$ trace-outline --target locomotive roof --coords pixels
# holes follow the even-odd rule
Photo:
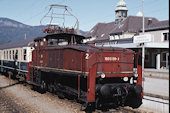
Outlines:
[[[44,38],[49,39],[68,39],[72,37],[72,36],[76,36],[74,37],[81,40],[86,38],[84,36],[71,33],[57,33],[55,34],[49,34],[43,37],[38,37],[34,39],[34,41],[43,40]]]

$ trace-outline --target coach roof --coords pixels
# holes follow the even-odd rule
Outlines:
[[[12,42],[0,45],[0,50],[3,49],[8,49],[13,48],[24,47],[33,46],[33,42],[34,38],[29,38],[31,39],[27,39],[15,42]]]

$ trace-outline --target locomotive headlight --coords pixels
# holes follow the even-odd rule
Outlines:
[[[137,80],[134,80],[134,83],[137,83]]]
[[[102,72],[100,76],[102,77],[100,78],[105,78],[105,74],[103,73]]]
[[[131,77],[130,80],[130,84],[133,84],[134,80],[133,82],[133,77]]]
[[[136,72],[134,75],[137,79],[138,75]]]
[[[105,74],[101,72],[100,73],[99,71],[97,75],[101,77],[101,78],[105,78]]]
[[[127,82],[128,81],[128,77],[124,77],[123,80],[123,81]]]

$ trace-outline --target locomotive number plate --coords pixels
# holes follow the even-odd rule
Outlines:
[[[105,61],[119,61],[119,57],[105,57]]]

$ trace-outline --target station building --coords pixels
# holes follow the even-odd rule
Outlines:
[[[129,16],[127,15],[128,9],[127,11],[126,3],[122,0],[120,0],[117,4],[115,11],[115,21],[107,23],[100,23],[96,24],[87,34],[84,35],[88,38],[83,42],[88,42],[88,41],[92,42],[97,46],[101,46],[108,47],[110,46],[115,47],[119,47],[128,48],[140,53],[142,53],[142,46],[144,46],[145,50],[145,68],[162,69],[169,69],[169,20],[160,21],[157,19],[153,17],[144,17],[145,35],[148,36],[144,39],[144,45],[141,44],[143,43],[136,43],[136,38],[138,41],[141,39],[137,38],[143,35],[142,31],[143,19],[141,12],[140,14],[139,12],[137,16]]]

